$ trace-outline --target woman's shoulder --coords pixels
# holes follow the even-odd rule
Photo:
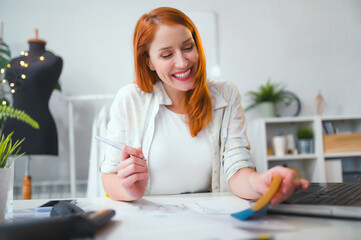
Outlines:
[[[239,91],[237,87],[233,82],[227,81],[220,79],[207,79],[207,85],[211,95],[214,94],[220,94],[225,97],[226,96],[232,94]]]
[[[139,88],[137,84],[133,83],[131,83],[124,86],[120,89],[118,91],[116,95],[116,100],[120,101],[124,100],[141,101],[150,97],[151,97],[151,93],[147,93],[143,91]]]

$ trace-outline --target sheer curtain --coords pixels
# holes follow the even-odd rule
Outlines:
[[[101,174],[99,168],[100,163],[104,157],[105,144],[95,139],[95,135],[96,136],[106,137],[106,126],[109,120],[109,105],[104,105],[100,110],[95,116],[92,127],[92,133],[89,163],[88,181],[87,190],[87,198],[96,197],[106,197],[102,186],[101,179]]]

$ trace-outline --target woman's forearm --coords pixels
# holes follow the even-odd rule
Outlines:
[[[132,201],[137,199],[127,193],[121,185],[117,177],[117,173],[103,173],[101,176],[102,181],[104,190],[105,190],[105,193],[109,195],[109,196],[112,200],[123,201]]]
[[[252,200],[258,199],[261,195],[261,194],[256,191],[256,189],[255,185],[257,181],[258,175],[253,169],[249,168],[241,168],[232,176],[228,182],[228,185],[231,191],[237,196],[241,198]]]
[[[263,173],[256,173],[253,169],[247,168],[243,168],[233,175],[229,181],[228,184],[232,192],[236,195],[242,198],[249,199],[258,199],[261,195],[267,191],[271,183],[274,174],[276,174],[282,179],[281,184],[277,191],[271,199],[269,204],[272,206],[282,202],[289,197],[298,189],[307,189],[309,185],[308,181],[304,179],[296,179],[296,173],[291,169],[280,166],[277,166],[270,169]]]

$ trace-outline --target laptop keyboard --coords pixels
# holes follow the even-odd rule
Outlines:
[[[292,203],[300,204],[327,205],[343,205],[350,206],[354,205],[360,201],[361,197],[361,184],[347,183],[340,183],[325,187],[313,194]]]

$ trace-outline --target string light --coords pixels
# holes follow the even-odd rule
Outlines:
[[[20,66],[27,68],[29,65],[28,63],[23,60],[22,60],[19,62]],[[15,92],[15,88],[14,90],[15,84],[13,83],[11,83],[9,84],[12,89],[9,91],[14,94]],[[29,54],[28,52],[24,51],[22,51],[21,54],[23,56],[28,56]],[[44,56],[40,56],[39,59],[40,61],[44,61],[45,59],[45,57]],[[21,78],[24,79],[28,78],[27,77],[25,74],[21,74]],[[8,80],[4,79],[2,80],[2,84],[6,83],[7,81]],[[2,69],[0,70],[2,74],[5,72],[5,69]],[[11,68],[11,64],[7,64],[7,68]],[[7,103],[4,104],[4,101],[1,103],[4,105],[6,105]]]
[[[28,63],[27,63],[24,61],[20,61],[20,65],[23,67],[28,67]]]
[[[4,99],[2,102],[2,105],[6,106],[7,104],[7,103]]]
[[[3,69],[0,70],[2,74],[5,72],[5,69],[1,68]]]

